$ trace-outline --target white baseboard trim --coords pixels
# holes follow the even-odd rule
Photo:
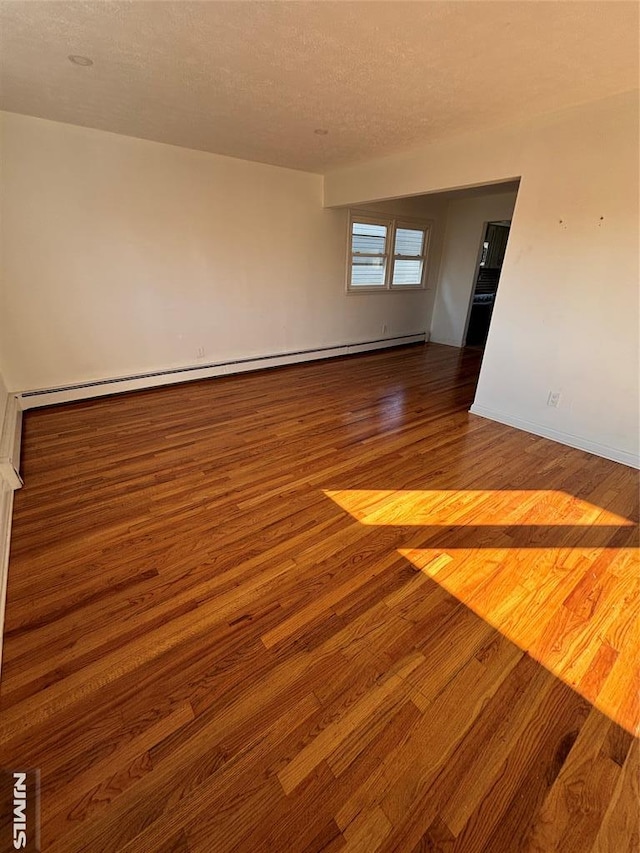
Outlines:
[[[442,345],[459,348],[459,349],[463,348],[463,344],[460,340],[456,339],[438,339],[431,336],[430,342]]]
[[[470,413],[489,419],[562,444],[577,449],[620,463],[633,468],[640,468],[640,457],[632,453],[595,442],[584,437],[561,431],[480,405],[474,403],[470,409]]]
[[[0,673],[2,662],[2,646],[7,585],[11,527],[14,491],[22,486],[22,480],[19,473],[22,420],[22,412],[17,398],[11,394],[8,398],[0,434]]]
[[[98,397],[136,390],[142,390],[160,386],[293,364],[425,342],[426,336],[425,332],[415,334],[305,350],[239,359],[211,364],[190,366],[148,373],[67,385],[63,387],[24,391],[18,394],[22,410]]]

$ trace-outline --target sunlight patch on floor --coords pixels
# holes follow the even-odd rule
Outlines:
[[[471,524],[480,526],[514,524],[573,525],[585,526],[604,525],[630,526],[634,523],[628,519],[559,490],[324,490],[324,494],[364,525],[426,526],[441,525],[447,526]]]
[[[402,555],[459,600],[613,719],[630,731],[637,732],[640,721],[638,694],[640,687],[640,584],[637,549],[551,548],[536,549],[451,549],[447,553],[452,559],[444,565],[441,559],[442,551],[425,549],[399,549]]]
[[[363,525],[443,527],[451,528],[451,547],[399,548],[399,553],[466,606],[627,730],[637,734],[640,724],[640,566],[637,547],[607,547],[606,542],[595,545],[580,544],[580,531],[593,526],[628,529],[634,522],[561,491],[503,490],[424,491],[328,490],[324,493]],[[530,526],[537,529],[536,541],[525,542],[523,547],[496,547],[478,537],[478,547],[456,547],[455,535],[463,529],[472,532],[488,524],[508,531],[510,526]],[[549,535],[549,545],[540,545],[540,534]]]

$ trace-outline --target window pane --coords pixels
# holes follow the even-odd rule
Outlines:
[[[387,233],[387,226],[354,222],[352,225],[352,253],[384,254],[385,250]]]
[[[384,258],[366,257],[354,257],[351,270],[351,286],[358,287],[384,286],[385,282],[385,268],[386,264]]]
[[[419,229],[397,228],[395,240],[395,255],[421,256],[423,254],[424,238],[424,231]]]
[[[423,260],[395,260],[392,285],[420,285],[422,282]]]

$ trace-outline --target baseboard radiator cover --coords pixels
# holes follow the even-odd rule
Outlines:
[[[7,402],[2,428],[0,434],[0,477],[14,489],[22,487],[22,480],[20,476],[20,456],[22,421],[22,411],[18,397],[14,395],[10,395]]]
[[[22,480],[20,474],[20,455],[22,420],[22,413],[17,396],[10,395],[7,402],[0,437],[0,675],[2,662],[2,642],[4,631],[4,621],[8,572],[11,527],[14,491],[22,486]]]
[[[67,385],[59,387],[23,391],[18,395],[22,409],[37,408],[59,403],[70,402],[173,384],[283,366],[413,344],[423,343],[428,339],[425,332],[413,334],[332,346],[237,359],[203,365],[197,365]]]
[[[8,486],[6,482],[0,479],[0,674],[1,676],[4,623],[7,588],[11,525],[14,489]]]

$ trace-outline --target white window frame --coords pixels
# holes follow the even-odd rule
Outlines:
[[[391,234],[393,230],[393,217],[371,212],[350,210],[348,219],[347,252],[346,286],[349,293],[360,293],[384,292],[388,290],[389,270],[392,264],[391,251],[393,244],[391,240]],[[352,234],[354,222],[383,226],[387,228],[384,258],[385,258],[385,270],[384,281],[382,285],[359,286],[351,284],[352,262],[354,255],[352,251]]]
[[[350,209],[348,219],[346,268],[346,290],[348,294],[366,293],[364,294],[379,293],[403,292],[427,289],[428,266],[431,232],[433,224],[432,220],[386,214],[366,210]],[[387,227],[387,234],[384,257],[385,261],[385,277],[383,285],[364,286],[351,284],[352,264],[352,231],[354,222],[368,223]],[[406,260],[423,260],[422,277],[420,284],[393,284],[393,272],[396,259],[403,260],[405,256],[395,254],[396,228],[407,228],[425,231],[425,236],[422,256],[406,256]]]

